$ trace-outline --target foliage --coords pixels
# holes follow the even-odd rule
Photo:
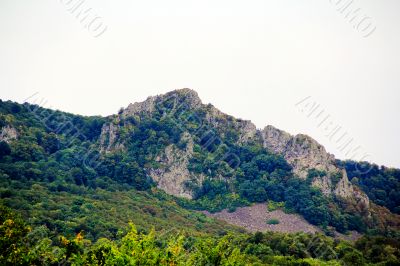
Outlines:
[[[191,109],[165,114],[167,110],[176,110],[182,102],[166,101],[151,113],[138,116],[86,117],[45,109],[35,105],[0,102],[0,127],[10,126],[18,130],[18,140],[0,141],[0,203],[18,211],[30,226],[1,206],[1,264],[58,264],[95,265],[99,264],[138,265],[148,264],[189,265],[201,264],[222,265],[268,264],[275,265],[337,265],[338,260],[350,264],[360,264],[370,261],[376,262],[397,261],[399,247],[390,239],[366,239],[355,247],[335,243],[332,239],[321,236],[316,237],[318,244],[341,252],[338,258],[314,253],[308,245],[314,238],[308,235],[265,234],[247,235],[242,230],[208,218],[203,214],[188,209],[216,211],[226,208],[232,211],[237,207],[268,200],[270,209],[282,208],[300,213],[310,222],[325,228],[332,225],[339,231],[367,229],[364,220],[358,214],[345,212],[335,199],[326,197],[319,190],[312,187],[309,179],[305,181],[293,175],[290,167],[283,157],[270,153],[257,142],[238,143],[238,128],[231,117],[219,117],[217,123],[225,126],[217,127],[205,118],[209,106],[195,110]],[[148,168],[157,170],[163,167],[158,159],[167,146],[172,145],[183,151],[188,148],[188,140],[181,137],[188,132],[193,140],[193,155],[189,163],[190,173],[204,176],[202,184],[190,181],[187,185],[194,190],[194,200],[178,199],[159,191],[148,174]],[[361,175],[362,180],[356,180],[358,173],[347,167],[353,182],[358,182],[377,203],[397,211],[398,171],[391,169],[376,169],[369,174]],[[117,138],[126,149],[116,149],[108,153],[99,153],[99,140],[101,129],[106,122],[118,126]],[[126,231],[130,219],[136,224]],[[310,175],[323,175],[326,173],[311,171]],[[371,245],[375,251],[371,253],[365,252]]]
[[[4,198],[12,198],[20,195],[26,199],[30,186],[36,183],[47,189],[47,194],[65,193],[79,195],[88,193],[95,194],[97,189],[114,192],[131,190],[148,191],[156,185],[147,173],[149,168],[156,169],[163,167],[156,159],[168,145],[174,145],[181,150],[186,149],[187,143],[182,137],[183,132],[190,132],[193,142],[193,155],[189,163],[189,169],[192,173],[204,175],[205,179],[201,184],[194,182],[187,182],[188,187],[194,191],[194,200],[176,199],[181,206],[199,210],[219,211],[226,208],[232,211],[238,207],[257,202],[275,201],[284,203],[286,210],[298,212],[310,223],[321,226],[334,226],[340,231],[365,228],[363,219],[360,226],[353,222],[356,218],[350,213],[344,213],[334,200],[323,196],[321,192],[310,185],[310,181],[301,180],[292,174],[291,168],[283,157],[271,153],[255,142],[238,145],[237,128],[230,118],[221,122],[228,126],[220,128],[213,126],[203,117],[208,107],[196,110],[190,108],[175,112],[168,113],[176,103],[171,100],[159,105],[151,116],[144,114],[140,116],[103,118],[97,117],[84,117],[50,110],[28,104],[20,105],[4,101],[0,105],[0,119],[4,125],[8,125],[18,129],[18,141],[0,143],[3,147],[0,157],[0,176],[5,188],[1,192]],[[101,128],[105,122],[116,123],[120,128],[118,135],[119,141],[123,142],[125,149],[98,155],[98,140]],[[310,170],[310,175],[323,175],[327,173]],[[29,210],[30,208],[15,205],[15,208]],[[185,98],[181,98],[179,104],[185,104]],[[234,158],[241,163],[235,165]],[[88,153],[94,160],[88,160]]]
[[[32,230],[18,217],[7,208],[0,207],[0,264],[5,265],[148,265],[344,265],[365,265],[369,263],[375,263],[381,265],[397,265],[399,261],[399,243],[398,238],[361,238],[355,245],[342,241],[334,241],[330,238],[319,234],[307,234],[303,233],[289,234],[276,233],[232,234],[217,237],[207,236],[200,236],[194,237],[183,232],[163,234],[152,229],[148,233],[139,231],[133,223],[129,223],[129,228],[121,238],[113,241],[103,237],[95,242],[88,241],[82,231],[71,237],[60,236],[55,240],[50,240],[47,227],[37,227]]]
[[[276,225],[280,223],[281,222],[277,219],[270,219],[265,222],[269,225]]]
[[[285,207],[285,203],[283,202],[275,202],[271,200],[270,199],[267,203],[267,210],[270,212],[280,209],[284,209]]]
[[[153,227],[158,230],[167,230],[178,231],[183,229],[195,235],[200,234],[217,234],[228,231],[239,231],[226,225],[221,222],[216,222],[208,218],[203,214],[183,209],[176,204],[174,198],[158,190],[143,192],[132,189],[123,190],[110,180],[106,180],[111,191],[100,188],[93,189],[73,184],[63,184],[63,190],[57,191],[61,188],[46,185],[46,183],[26,182],[23,188],[21,183],[16,181],[7,182],[3,179],[0,183],[0,203],[19,211],[34,226],[44,225],[54,234],[62,234],[70,237],[83,230],[86,238],[93,241],[101,238],[116,239],[126,226],[129,220],[133,221],[141,231],[148,231]]]
[[[371,201],[379,205],[387,207],[391,211],[400,215],[400,170],[377,165],[366,162],[343,161],[337,161],[345,167],[351,182],[359,186],[367,194]]]
[[[26,255],[28,248],[24,244],[26,236],[30,230],[30,228],[24,224],[22,220],[18,217],[14,217],[14,215],[6,208],[0,205],[0,262],[11,265],[24,264],[26,260]]]

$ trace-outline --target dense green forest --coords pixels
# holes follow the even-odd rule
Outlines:
[[[153,230],[139,232],[134,224],[130,224],[129,230],[117,240],[113,241],[106,238],[101,238],[95,242],[86,239],[83,232],[79,232],[73,237],[67,238],[61,235],[56,237],[44,226],[33,228],[29,226],[19,217],[6,208],[0,206],[0,261],[2,265],[173,265],[319,265],[399,265],[400,247],[400,239],[398,235],[383,237],[363,237],[354,244],[342,241],[336,241],[320,234],[313,235],[303,233],[291,234],[273,233],[233,234],[229,233],[219,236],[199,236],[195,237],[183,231],[174,234],[168,233],[161,234]]]
[[[340,162],[338,163],[344,166],[347,171],[350,179],[352,183],[357,185],[363,189],[372,201],[379,205],[387,207],[391,211],[400,215],[400,169],[389,168],[382,166],[380,167],[377,165],[366,162],[358,162],[350,161]]]
[[[387,261],[386,265],[394,265],[399,255],[398,235],[388,227],[379,228],[360,214],[348,210],[337,198],[324,196],[320,190],[311,186],[311,177],[325,173],[310,170],[308,180],[297,179],[285,159],[266,150],[256,141],[239,145],[237,129],[229,118],[219,121],[224,127],[213,128],[205,117],[208,106],[197,109],[188,108],[165,115],[166,110],[171,110],[172,102],[166,100],[150,115],[125,117],[120,114],[108,117],[86,117],[47,109],[34,105],[0,101],[0,127],[16,131],[16,139],[0,140],[0,154],[1,260],[5,264],[54,264],[63,263],[81,265],[144,265],[243,265],[248,264],[303,265],[361,265]],[[300,213],[308,222],[321,227],[325,232],[335,229],[340,232],[355,230],[368,234],[353,245],[320,235],[298,234],[247,234],[241,229],[210,218],[194,210],[218,211],[226,208],[232,211],[238,207],[266,201],[283,202],[287,211]],[[188,131],[193,137],[193,156],[189,163],[189,171],[206,177],[203,183],[187,182],[186,186],[194,191],[194,200],[173,197],[158,189],[146,169],[160,167],[157,157],[170,143],[184,150],[188,144],[181,136]],[[352,182],[359,185],[376,203],[398,213],[399,199],[398,189],[399,171],[382,168],[364,175],[357,173],[360,168],[351,168],[350,164],[344,163]],[[118,139],[126,149],[100,153],[99,140],[104,123],[111,123],[119,128]],[[331,252],[323,255],[307,249],[316,236],[318,245]],[[232,157],[240,159],[240,165],[235,165]],[[231,157],[223,156],[228,149]],[[180,101],[185,104],[186,98],[182,97]],[[136,225],[129,228],[130,221]]]
[[[269,200],[280,202],[285,201],[288,208],[303,215],[311,223],[323,227],[332,226],[342,233],[348,230],[366,231],[367,226],[358,214],[343,211],[332,198],[324,197],[320,191],[292,174],[290,167],[282,157],[270,153],[255,142],[239,146],[234,141],[237,137],[237,132],[228,126],[224,130],[230,133],[216,131],[211,134],[217,136],[221,143],[215,142],[207,146],[201,146],[211,137],[206,128],[198,130],[200,124],[198,120],[182,122],[182,113],[164,117],[162,113],[170,102],[166,101],[151,118],[145,116],[139,119],[134,117],[117,122],[124,127],[126,152],[115,152],[100,156],[98,150],[96,141],[99,137],[104,118],[96,117],[83,117],[50,110],[26,104],[22,106],[16,103],[6,102],[1,103],[0,124],[11,125],[19,131],[18,140],[10,143],[2,142],[4,152],[0,159],[0,181],[3,185],[1,195],[7,205],[24,210],[27,216],[31,205],[25,194],[21,195],[22,191],[28,192],[33,184],[41,185],[46,193],[97,194],[91,190],[119,191],[129,189],[146,191],[155,185],[144,169],[149,166],[156,166],[155,158],[169,143],[184,146],[180,137],[184,131],[195,132],[194,155],[188,167],[195,173],[202,173],[207,177],[200,187],[198,184],[188,184],[195,192],[195,201],[177,200],[180,205],[189,208],[216,211],[228,208],[232,210],[236,207]],[[226,148],[241,160],[240,166],[231,169],[228,158],[218,159]],[[190,117],[194,111],[197,117],[205,116],[202,110],[187,109],[183,115]],[[16,196],[27,199],[28,203],[15,201]],[[229,179],[224,181],[216,177],[222,174]],[[178,119],[180,127],[176,127]]]

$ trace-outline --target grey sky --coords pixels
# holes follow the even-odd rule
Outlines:
[[[365,39],[361,30],[334,6],[341,0],[277,1],[256,0],[252,1],[220,0],[121,1],[87,0],[82,4],[94,15],[99,15],[106,31],[97,38],[68,9],[67,2],[79,0],[43,1],[0,0],[0,78],[1,98],[21,102],[35,92],[48,101],[47,106],[74,113],[88,115],[116,113],[119,108],[153,95],[184,87],[195,89],[206,104],[210,102],[223,111],[234,116],[251,120],[260,128],[270,124],[294,134],[305,133],[316,139],[339,158],[349,157],[327,138],[323,129],[295,104],[307,97],[318,103],[336,124],[341,126],[367,156],[369,161],[400,168],[400,126],[398,117],[400,109],[400,4],[398,0],[354,1],[351,8],[369,16],[369,20],[377,30]]]

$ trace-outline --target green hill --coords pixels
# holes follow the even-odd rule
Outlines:
[[[0,260],[9,264],[52,264],[64,259],[70,263],[99,265],[101,261],[118,264],[143,265],[143,261],[136,261],[134,253],[142,245],[140,252],[153,254],[142,258],[157,264],[170,264],[217,265],[269,264],[282,265],[324,265],[325,261],[336,260],[325,265],[338,265],[340,260],[349,263],[389,261],[397,261],[399,216],[385,208],[397,213],[399,198],[395,189],[382,185],[386,182],[397,183],[399,179],[398,170],[394,169],[367,175],[357,173],[351,162],[336,161],[317,143],[308,136],[292,136],[270,127],[259,130],[249,122],[224,114],[211,105],[202,104],[195,91],[184,89],[149,98],[145,102],[132,104],[109,117],[86,117],[48,109],[26,103],[0,102],[0,202],[2,206],[1,236],[2,254]],[[367,235],[354,245],[342,242],[320,235],[316,237],[323,248],[334,250],[329,255],[311,254],[307,245],[315,236],[308,234],[250,234],[241,229],[205,216],[196,210],[220,211],[268,201],[283,203],[287,211],[296,212],[328,234],[334,230],[345,233],[349,230],[356,230]],[[49,243],[38,253],[34,253],[35,243]],[[364,252],[372,245],[385,256]],[[60,257],[49,255],[52,249],[60,249]],[[138,233],[131,233],[128,223],[133,222]],[[19,221],[16,229],[10,221]],[[14,247],[19,250],[13,259]]]

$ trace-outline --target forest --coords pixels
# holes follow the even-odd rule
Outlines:
[[[190,120],[194,116],[204,118],[205,110],[185,109],[183,113],[164,116],[162,111],[171,107],[167,100],[151,117],[147,116],[122,118],[118,115],[110,117],[86,117],[47,109],[34,105],[0,101],[0,128],[14,128],[18,135],[16,140],[0,140],[0,144],[1,264],[8,265],[205,265],[365,265],[371,264],[397,265],[399,256],[399,236],[396,231],[369,223],[360,214],[349,211],[336,198],[324,196],[320,190],[311,186],[312,176],[325,174],[311,169],[308,179],[304,181],[293,175],[291,168],[283,157],[270,153],[255,142],[237,145],[238,133],[230,121],[222,121],[226,125],[211,132],[219,140],[208,146],[210,136],[199,120]],[[344,233],[353,229],[365,235],[355,243],[348,243],[324,235],[264,233],[249,234],[242,229],[211,219],[196,210],[208,210],[213,212],[225,209],[233,212],[237,207],[268,201],[283,202],[286,211],[299,213],[309,222],[320,227],[329,236],[334,230]],[[189,171],[206,176],[201,186],[195,182],[186,184],[195,191],[193,200],[174,197],[160,190],[145,169],[159,167],[156,157],[170,143],[184,149],[188,144],[181,140],[183,132],[190,132],[194,138],[193,156],[189,163]],[[398,213],[399,199],[399,170],[375,167],[365,175],[361,168],[371,166],[363,164],[356,167],[350,162],[339,162],[347,169],[351,182],[360,186],[375,203]],[[119,137],[128,149],[101,154],[97,145],[104,123],[113,123],[121,129]],[[227,149],[241,161],[240,165],[232,165],[230,159],[220,155]],[[327,253],[317,252],[322,247]]]
[[[348,160],[343,162],[338,161],[346,170],[352,183],[361,187],[367,194],[372,201],[379,205],[387,207],[391,211],[400,215],[400,169],[388,168],[383,166],[379,167],[378,165],[365,162],[357,162]]]
[[[235,234],[229,233],[218,236],[199,236],[195,237],[182,231],[176,234],[160,233],[152,229],[148,231],[138,231],[133,223],[129,223],[129,229],[117,240],[113,241],[103,237],[94,242],[86,239],[83,231],[79,232],[73,237],[53,236],[45,225],[34,228],[27,225],[20,217],[4,207],[0,207],[0,260],[3,265],[316,265],[398,265],[400,242],[399,235],[387,237],[363,237],[354,244],[343,241],[337,241],[320,234],[311,235],[303,233],[291,234],[275,233]]]

